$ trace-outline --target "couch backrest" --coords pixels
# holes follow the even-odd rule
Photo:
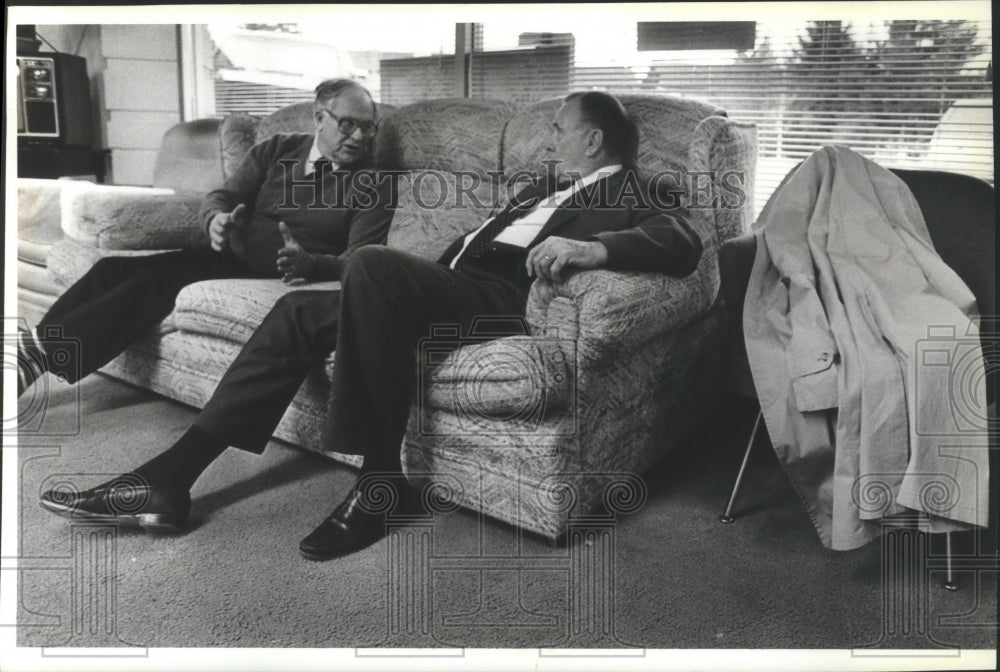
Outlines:
[[[435,258],[453,238],[477,226],[507,190],[488,175],[501,171],[508,176],[523,170],[543,172],[551,135],[551,124],[562,99],[547,100],[525,108],[507,102],[475,99],[436,99],[399,107],[379,105],[380,124],[374,150],[379,167],[407,172],[399,185],[399,205],[389,236],[389,245]],[[684,191],[689,191],[693,172],[708,177],[710,198],[729,200],[714,207],[702,207],[692,212],[692,221],[706,246],[706,273],[714,273],[715,253],[720,242],[746,231],[753,216],[753,175],[756,159],[756,133],[753,126],[731,122],[721,108],[697,100],[650,94],[623,94],[618,96],[637,122],[640,130],[639,173],[649,176],[665,171],[680,171]],[[246,115],[229,115],[220,127],[223,171],[228,176],[254,143],[275,133],[313,130],[311,102],[290,105],[263,119]],[[733,204],[740,194],[719,192],[728,170],[742,175],[743,201]],[[456,171],[474,174],[483,182],[470,191],[471,175],[458,185]]]
[[[452,240],[478,226],[494,207],[500,183],[498,176],[501,166],[500,147],[504,127],[520,108],[508,102],[473,99],[441,99],[418,102],[400,108],[383,119],[376,141],[376,161],[382,169],[402,171],[398,184],[398,206],[389,234],[388,245],[409,251],[429,259],[437,258]]]
[[[501,168],[500,148],[502,135],[507,122],[519,109],[516,105],[501,101],[474,99],[439,99],[419,102],[401,107],[382,119],[376,142],[376,160],[381,168],[396,170],[417,170],[466,171],[485,177]]]
[[[723,109],[695,100],[674,97],[651,95],[620,94],[616,95],[639,126],[640,141],[638,158],[640,173],[652,175],[662,170],[677,170],[688,167],[688,150],[692,143],[698,124],[709,116],[725,116]],[[503,167],[506,174],[511,175],[518,171],[544,171],[543,159],[549,158],[547,148],[552,140],[552,123],[562,102],[562,98],[543,101],[529,107],[516,116],[507,127],[503,139]]]

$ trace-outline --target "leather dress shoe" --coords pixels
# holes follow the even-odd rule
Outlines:
[[[41,506],[51,512],[70,519],[107,521],[128,524],[135,524],[148,531],[158,533],[168,533],[177,532],[185,522],[190,511],[191,501],[189,491],[182,489],[146,484],[139,477],[126,475],[82,492],[59,490],[50,490],[43,493],[40,499]]]
[[[345,556],[370,546],[386,536],[386,516],[390,513],[397,515],[412,512],[415,508],[414,496],[404,478],[390,480],[396,494],[393,506],[387,511],[382,507],[374,506],[370,498],[366,496],[362,488],[354,487],[351,492],[319,526],[301,541],[299,548],[302,556],[310,560],[323,561]]]

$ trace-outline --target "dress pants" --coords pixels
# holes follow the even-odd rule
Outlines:
[[[73,383],[106,364],[168,316],[173,309],[177,295],[183,287],[198,281],[223,278],[251,278],[266,277],[252,270],[228,250],[217,252],[207,249],[184,250],[139,257],[107,257],[100,260],[79,280],[60,296],[36,326],[40,340],[67,343],[69,347],[59,348],[60,357],[49,357],[49,370]]]
[[[456,271],[404,252],[381,246],[366,246],[354,252],[344,266],[341,292],[297,291],[280,298],[230,367],[194,425],[232,446],[260,453],[308,372],[336,350],[329,406],[323,440],[327,449],[365,457],[365,469],[399,469],[399,453],[416,384],[417,348],[420,340],[429,336],[434,325],[457,325],[464,335],[472,321],[481,316],[524,316],[526,297],[516,286],[477,271]]]

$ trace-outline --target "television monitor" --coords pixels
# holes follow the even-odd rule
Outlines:
[[[84,58],[68,54],[39,52],[17,56],[17,106],[16,111],[18,139],[21,144],[40,144],[73,147],[91,147],[93,143],[92,120],[89,79]]]

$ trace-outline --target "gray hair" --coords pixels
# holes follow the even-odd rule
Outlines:
[[[367,96],[372,103],[373,115],[377,114],[377,107],[371,94],[365,87],[355,80],[344,78],[333,78],[322,82],[315,88],[315,103],[324,106],[329,104],[338,97],[345,92],[352,89],[360,92]]]

